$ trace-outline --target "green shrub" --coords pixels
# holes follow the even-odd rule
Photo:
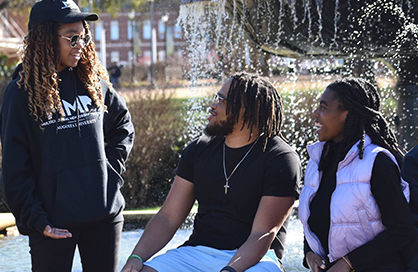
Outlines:
[[[288,142],[299,155],[302,163],[302,169],[305,169],[308,159],[308,154],[306,148],[307,145],[313,143],[317,140],[315,132],[314,119],[312,113],[318,105],[318,100],[323,90],[298,90],[290,92],[281,93],[284,109],[284,122],[282,130],[282,134],[288,141]]]
[[[135,142],[126,166],[127,170],[123,175],[126,184],[122,187],[122,192],[125,197],[127,209],[133,209],[145,207],[159,206],[163,203],[170,188],[175,175],[174,171],[176,167],[182,150],[185,144],[189,139],[185,136],[186,124],[182,118],[181,113],[183,106],[183,100],[172,99],[166,95],[160,96],[148,95],[144,97],[135,99],[127,104],[129,108],[135,128]]]
[[[295,71],[294,67],[286,66],[274,66],[276,67],[271,67],[271,71],[272,75],[276,76],[281,75],[286,75],[295,73]]]

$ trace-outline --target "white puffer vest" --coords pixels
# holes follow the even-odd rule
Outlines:
[[[372,194],[370,186],[373,165],[376,157],[379,152],[383,152],[393,160],[397,166],[396,158],[387,150],[381,147],[371,143],[370,137],[366,135],[365,139],[363,160],[358,157],[358,142],[351,148],[343,160],[338,164],[336,182],[336,188],[331,196],[329,244],[329,260],[333,262],[338,259],[376,237],[379,233],[387,228],[382,224],[380,211]],[[317,191],[322,177],[322,172],[317,171],[320,158],[325,142],[319,142],[307,147],[310,157],[305,174],[305,183],[300,195],[299,206],[299,217],[303,225],[304,233],[307,241],[313,252],[323,257],[326,255],[324,250],[318,238],[311,230],[307,222],[310,215],[309,206]],[[403,192],[409,202],[409,184],[402,179],[401,184]]]

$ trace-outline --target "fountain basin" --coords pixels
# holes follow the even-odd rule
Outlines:
[[[7,236],[0,239],[0,271],[17,272],[30,272],[31,270],[29,249],[27,236]],[[289,224],[285,253],[283,260],[286,270],[290,272],[304,272],[309,271],[302,266],[303,250],[303,230],[300,222],[297,218],[292,218]],[[143,233],[143,229],[137,229],[122,232],[122,238],[121,247],[119,255],[119,270],[123,267],[127,258]],[[188,238],[192,231],[191,227],[178,230],[174,237],[166,247],[161,250],[158,254],[162,254],[169,249],[177,247],[183,243]],[[73,272],[82,272],[81,262],[77,250],[73,264]]]
[[[10,213],[0,213],[0,231],[5,230],[5,229],[14,225],[15,225],[15,220],[14,216]]]

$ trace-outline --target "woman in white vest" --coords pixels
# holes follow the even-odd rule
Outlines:
[[[319,141],[307,147],[310,156],[305,175],[305,185],[300,196],[299,215],[304,229],[305,239],[304,248],[305,254],[304,265],[313,272],[322,271],[336,272],[345,271],[406,272],[404,248],[416,238],[410,210],[407,202],[409,198],[408,184],[401,179],[399,170],[403,155],[399,148],[394,134],[380,111],[380,97],[376,88],[364,80],[357,78],[345,78],[331,83],[322,94],[318,108],[313,113]]]

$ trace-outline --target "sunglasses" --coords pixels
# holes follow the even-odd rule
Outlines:
[[[70,46],[73,48],[77,46],[79,44],[80,40],[81,39],[82,39],[84,44],[83,48],[84,47],[88,46],[92,39],[91,35],[89,34],[88,34],[83,37],[79,36],[81,35],[76,34],[71,37],[70,38],[65,36],[59,35],[58,36],[62,38],[66,39],[70,42]]]

